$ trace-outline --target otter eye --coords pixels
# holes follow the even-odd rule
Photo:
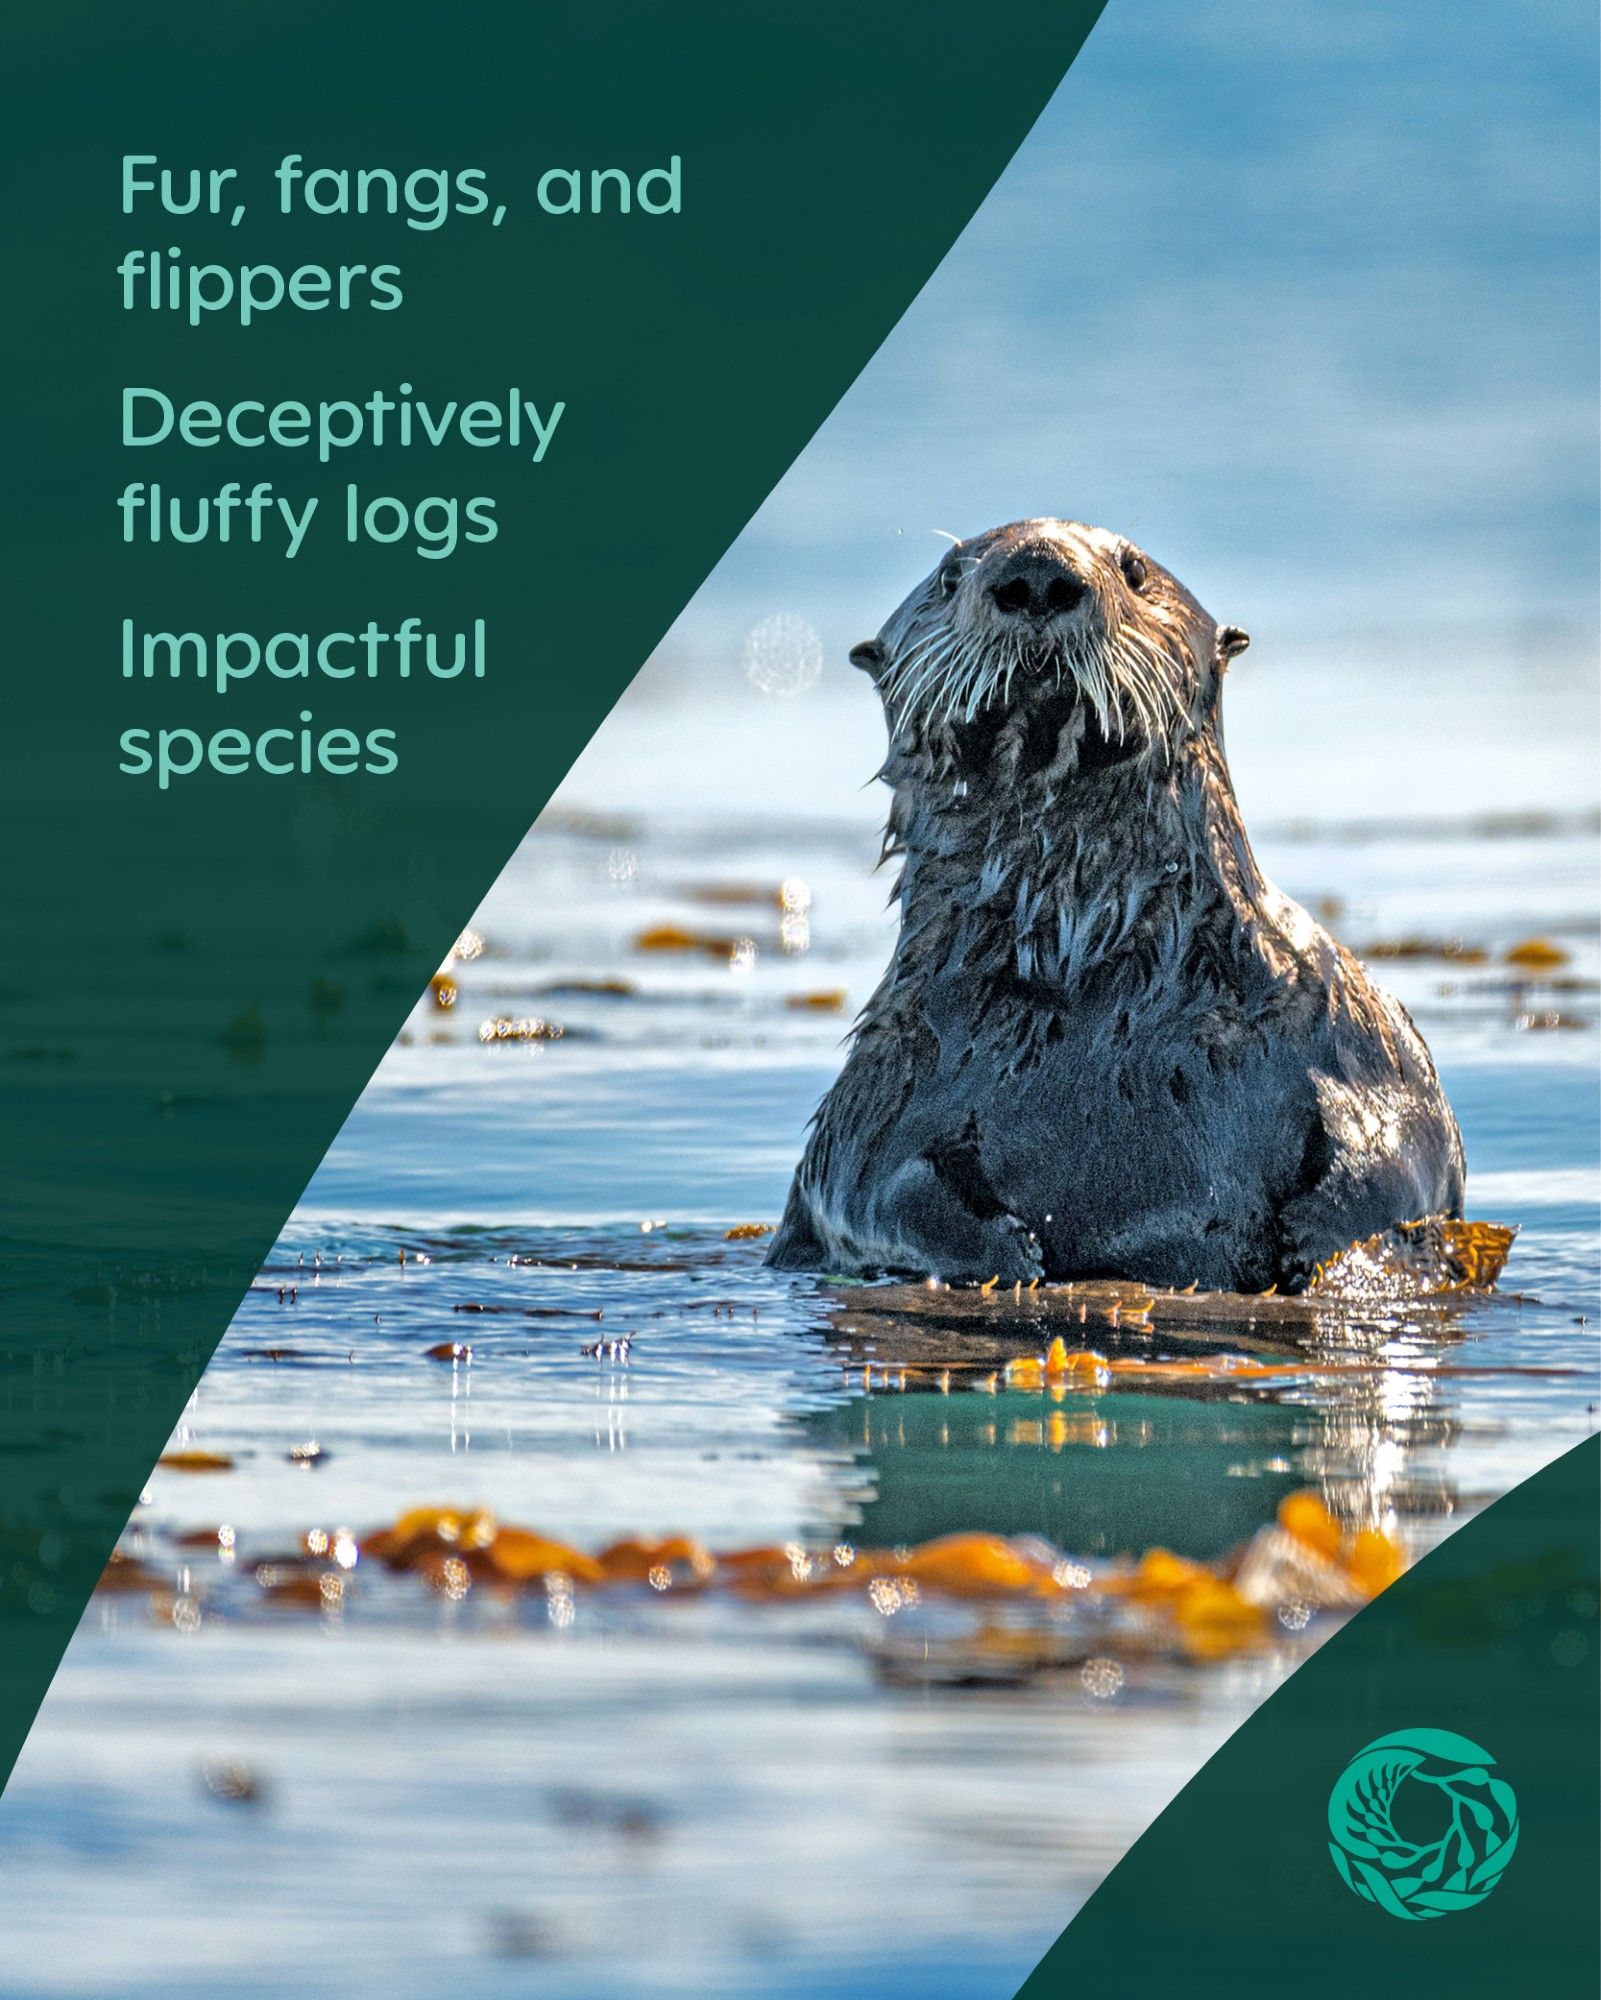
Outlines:
[[[938,573],[937,582],[941,596],[948,599],[954,596],[960,584],[962,575],[962,566],[960,560],[954,557],[945,562]]]
[[[1123,576],[1131,589],[1140,590],[1147,580],[1148,570],[1144,560],[1134,549],[1126,549],[1121,553],[1120,564]]]

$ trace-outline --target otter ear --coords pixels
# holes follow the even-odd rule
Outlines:
[[[849,657],[852,664],[866,672],[876,680],[888,659],[887,649],[879,639],[875,638],[860,643],[851,650]]]
[[[1247,649],[1250,643],[1250,636],[1243,629],[1230,625],[1217,628],[1217,650],[1220,663],[1226,666],[1230,660]]]

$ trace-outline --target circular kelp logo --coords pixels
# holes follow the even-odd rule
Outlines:
[[[1355,1894],[1402,1919],[1424,1920],[1476,1907],[1494,1890],[1515,1851],[1518,1835],[1517,1805],[1513,1787],[1490,1773],[1495,1760],[1469,1739],[1445,1730],[1415,1727],[1377,1739],[1355,1755],[1337,1780],[1329,1799],[1330,1852],[1338,1872]]]

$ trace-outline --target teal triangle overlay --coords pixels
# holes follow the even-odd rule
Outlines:
[[[279,0],[270,8],[58,0],[10,11],[0,38],[11,301],[1,329],[12,424],[1,503],[8,574],[0,843],[7,859],[0,1006],[0,1118],[11,1173],[0,1250],[0,1780],[4,1780],[116,1535],[244,1289],[405,1014],[518,840],[666,628],[910,302],[1030,128],[1099,14],[1098,0],[1071,0],[1030,14],[1025,37],[995,33],[953,0],[553,7],[526,0]],[[559,443],[536,471],[466,447],[424,456],[352,451],[326,469],[287,452],[128,452],[118,442],[119,390],[149,385],[215,401],[360,396],[407,381],[441,399],[523,392],[568,403]],[[415,232],[401,218],[285,224],[264,207],[271,167],[289,151],[326,165],[474,168],[529,220],[533,165],[652,167],[683,158],[681,217]],[[293,565],[245,547],[125,549],[115,499],[127,480],[161,478],[189,498],[259,476],[342,517],[345,484],[405,496],[494,494],[500,539],[438,561],[312,535]],[[119,628],[320,632],[410,616],[447,634],[485,618],[493,668],[475,685],[269,683],[214,689],[119,681]],[[401,311],[269,315],[250,327],[123,311],[114,270],[127,248],[173,245],[191,261],[401,265]],[[319,726],[394,727],[402,760],[393,776],[290,780],[198,776],[163,795],[115,770],[123,728],[293,726],[307,705]],[[123,217],[118,200],[121,154],[241,171],[251,220]]]
[[[1601,1730],[1597,1680],[1601,1445],[1593,1436],[1466,1523],[1325,1643],[1225,1744],[1131,1848],[1024,1982],[1018,2000],[1181,1993],[1241,2000],[1292,1993],[1300,2000],[1449,1993],[1461,2000],[1535,1991],[1561,2000],[1601,1990],[1595,1887],[1601,1876]],[[1352,1875],[1329,1840],[1328,1795],[1350,1760],[1367,1746],[1422,1725],[1482,1745],[1517,1795],[1516,1841],[1495,1857],[1505,1873],[1482,1903],[1421,1913],[1403,1909],[1375,1869]]]

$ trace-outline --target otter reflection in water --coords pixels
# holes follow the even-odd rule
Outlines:
[[[1372,984],[1357,961],[1260,873],[1244,833],[1223,750],[1219,700],[1226,666],[1247,635],[1213,620],[1176,579],[1124,538],[1077,523],[1039,518],[961,541],[853,658],[878,685],[890,738],[883,775],[894,794],[884,852],[900,860],[900,932],[890,967],[859,1021],[845,1068],[819,1110],[768,1260],[779,1267],[1030,1280],[1107,1275],[1242,1291],[1304,1285],[1317,1265],[1354,1241],[1420,1217],[1462,1213],[1461,1139],[1424,1043],[1402,1007]]]

